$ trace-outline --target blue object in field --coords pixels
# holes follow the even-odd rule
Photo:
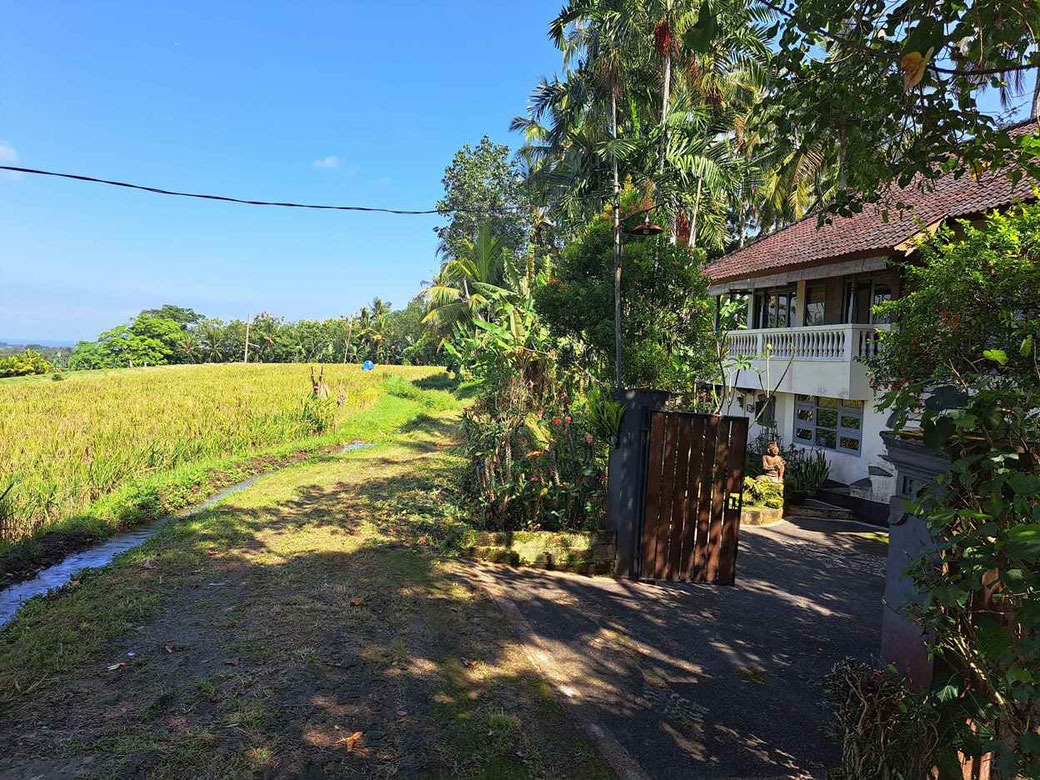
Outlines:
[[[365,360],[361,368],[365,371],[370,371],[374,369],[374,363],[370,360]]]

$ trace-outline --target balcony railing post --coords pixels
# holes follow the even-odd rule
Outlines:
[[[855,347],[856,325],[850,324],[844,329],[844,344],[843,359],[850,363],[855,355]]]

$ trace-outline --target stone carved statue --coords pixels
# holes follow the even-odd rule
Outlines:
[[[779,483],[783,484],[786,462],[780,454],[780,448],[775,440],[768,445],[766,453],[762,457],[762,461],[763,477],[773,482]]]

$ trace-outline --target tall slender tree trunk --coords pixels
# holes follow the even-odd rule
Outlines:
[[[658,162],[658,170],[659,174],[664,172],[666,150],[667,146],[667,124],[670,96],[671,64],[671,52],[669,49],[664,55],[664,65],[662,95],[661,124],[661,133]]]
[[[839,130],[839,186],[843,189],[847,188],[846,161],[846,140],[844,124]]]
[[[621,294],[622,263],[621,240],[620,203],[620,189],[619,170],[616,150],[613,156],[613,209],[614,293],[616,384],[619,391],[623,389],[622,340],[622,317]],[[611,101],[611,134],[613,139],[617,141],[617,116],[616,93],[612,86]]]
[[[697,187],[694,205],[690,227],[690,231],[688,245],[691,249],[696,247],[698,222],[700,203],[702,188],[702,178],[698,177]]]
[[[671,50],[670,45],[664,54],[661,120],[661,133],[658,163],[658,175],[663,175],[665,168],[665,161],[668,137],[667,126],[670,98],[671,64]],[[674,212],[670,219],[670,242],[674,245],[677,241],[676,218]]]
[[[1036,81],[1035,81],[1030,114],[1030,118],[1034,120],[1040,116],[1040,71],[1036,71]]]

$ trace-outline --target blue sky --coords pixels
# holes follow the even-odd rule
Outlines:
[[[483,134],[516,145],[507,123],[523,110],[535,81],[559,68],[559,56],[546,37],[547,22],[559,11],[562,0],[434,0],[426,2],[184,2],[0,2],[0,161],[172,188],[263,199],[430,208],[440,196],[442,171],[462,143],[476,143]],[[402,307],[436,268],[435,216],[407,217],[254,208],[147,195],[94,185],[0,173],[0,340],[74,340],[90,337],[146,308],[172,302],[227,319],[266,310],[292,319],[321,318],[351,312],[377,294]]]
[[[426,2],[340,3],[4,3],[0,33],[0,158],[25,166],[80,173],[164,187],[256,198],[428,208],[440,197],[443,170],[459,147],[486,134],[501,142],[518,143],[507,123],[523,110],[536,79],[555,71],[560,61],[545,32],[561,1]],[[435,218],[268,209],[198,202],[24,175],[0,178],[0,339],[87,339],[145,308],[170,302],[229,319],[265,310],[293,319],[334,316],[355,310],[376,294],[404,306],[436,266]]]

